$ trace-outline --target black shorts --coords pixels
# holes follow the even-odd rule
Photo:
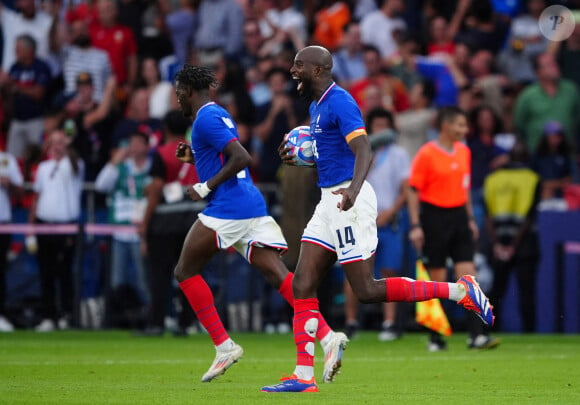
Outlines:
[[[427,268],[436,268],[445,267],[447,258],[451,258],[454,263],[472,261],[475,251],[475,243],[469,225],[469,220],[464,206],[453,208],[444,208],[423,202],[421,202],[420,220],[425,237],[423,252],[424,263]]]

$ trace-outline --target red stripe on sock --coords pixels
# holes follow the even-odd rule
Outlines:
[[[294,338],[297,350],[297,365],[314,367],[314,356],[308,353],[306,349],[307,344],[311,344],[314,348],[315,336],[314,334],[311,335],[305,332],[305,326],[308,321],[312,319],[319,319],[319,304],[317,298],[313,298],[309,299],[296,299],[294,302],[294,309],[295,313],[302,313],[299,317],[295,316],[293,324]]]
[[[196,275],[178,284],[179,285],[200,322],[208,332],[212,340],[216,346],[226,341],[229,337],[217,312],[214,302],[214,298],[210,288],[200,275]]]
[[[429,300],[434,298],[449,299],[449,287],[447,283],[440,282],[412,280],[407,278],[398,277],[396,278],[387,278],[385,282],[386,284],[386,294],[387,302],[415,302]]]

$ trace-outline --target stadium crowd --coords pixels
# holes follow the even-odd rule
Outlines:
[[[112,232],[111,263],[106,263],[108,286],[116,288],[130,282],[136,290],[135,298],[156,320],[145,319],[145,332],[163,334],[163,314],[169,294],[156,292],[168,279],[154,274],[153,267],[171,270],[178,258],[159,256],[158,242],[169,249],[164,232],[184,237],[183,216],[176,221],[156,221],[152,206],[184,214],[193,223],[195,207],[176,208],[184,199],[180,185],[195,184],[195,171],[168,162],[171,151],[162,146],[187,136],[187,124],[174,114],[177,107],[173,78],[185,63],[212,67],[220,84],[211,95],[235,120],[242,145],[253,155],[252,176],[258,184],[274,186],[267,199],[272,215],[279,219],[291,250],[284,260],[291,269],[295,266],[299,236],[317,199],[308,195],[317,186],[309,171],[282,167],[277,149],[285,133],[308,122],[307,103],[299,98],[290,70],[296,52],[307,45],[320,45],[332,51],[334,80],[351,93],[360,108],[378,152],[385,145],[397,145],[397,160],[388,171],[399,177],[388,182],[374,171],[375,183],[387,187],[376,194],[385,201],[378,218],[379,227],[389,227],[389,250],[405,253],[376,274],[400,273],[415,257],[406,236],[411,229],[405,206],[408,167],[421,146],[436,137],[435,116],[440,107],[458,106],[470,117],[467,144],[472,153],[471,190],[474,218],[481,231],[477,253],[503,273],[516,268],[522,293],[533,294],[535,272],[538,262],[533,213],[540,207],[560,207],[579,179],[580,105],[580,1],[518,0],[118,0],[59,1],[3,0],[0,9],[1,38],[0,105],[0,224],[11,224],[10,207],[27,211],[29,223],[61,225],[79,222],[88,209],[82,195],[89,183],[102,195],[96,199],[96,209],[107,207],[109,224],[134,225],[136,232]],[[38,259],[43,311],[35,327],[39,332],[67,328],[73,322],[73,297],[80,296],[72,276],[74,239],[69,236],[35,235],[29,230],[24,245]],[[542,185],[521,198],[532,201],[509,218],[498,217],[493,192],[505,177],[488,178],[499,170],[514,174],[514,164],[531,169],[529,180]],[[541,33],[539,22],[542,11],[556,3],[573,10],[577,25],[567,40],[552,42]],[[7,258],[20,242],[7,231],[0,231],[0,332],[14,328],[5,310]],[[243,297],[230,286],[226,305],[230,326],[248,317],[255,297]],[[290,313],[282,301],[269,300],[264,310],[268,328],[277,322],[283,332]],[[384,341],[398,338],[405,326],[396,327],[393,307],[386,309],[381,336]],[[229,258],[210,264],[214,267],[232,266],[251,278],[247,265]],[[500,302],[507,282],[503,276],[489,288],[494,301]],[[351,336],[357,330],[357,308],[349,303],[346,322]],[[522,305],[525,332],[534,332],[534,309]],[[114,301],[127,301],[122,289],[109,296]],[[394,157],[377,152],[376,165]],[[176,330],[183,334],[191,320],[184,319]],[[300,194],[306,202],[287,201]],[[279,307],[286,315],[272,314]],[[136,270],[125,275],[128,266]]]

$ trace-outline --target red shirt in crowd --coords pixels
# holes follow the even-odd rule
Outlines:
[[[128,78],[127,63],[127,57],[137,53],[137,46],[135,38],[130,28],[121,25],[117,25],[110,27],[104,27],[97,23],[92,25],[90,31],[92,45],[107,52],[109,56],[118,84],[125,84]]]

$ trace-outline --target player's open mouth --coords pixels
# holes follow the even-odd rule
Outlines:
[[[293,80],[297,81],[297,89],[299,92],[302,88],[302,81],[299,77],[295,76],[294,75]]]

